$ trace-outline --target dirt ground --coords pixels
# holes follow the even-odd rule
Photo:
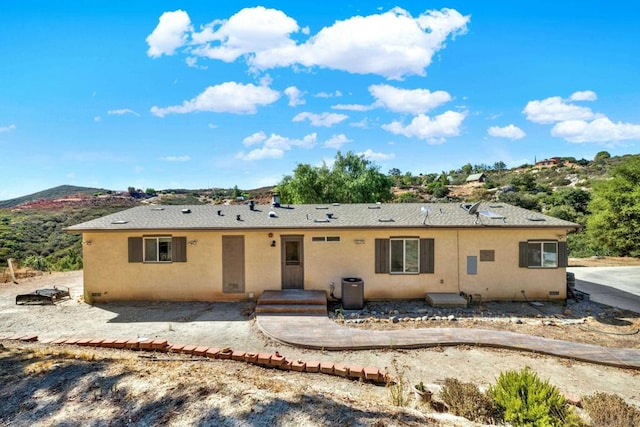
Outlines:
[[[389,390],[383,387],[317,374],[302,374],[264,369],[238,362],[181,358],[159,361],[141,358],[142,353],[3,341],[0,353],[0,402],[0,424],[23,425],[125,425],[169,424],[174,425],[291,425],[308,426],[341,424],[353,425],[472,425],[468,422],[438,413],[411,400],[407,409],[391,405]],[[566,393],[580,396],[600,391],[618,394],[631,403],[640,406],[640,371],[613,368],[534,354],[474,347],[455,347],[411,350],[315,351],[291,347],[264,337],[256,327],[250,303],[139,303],[88,305],[81,302],[82,272],[48,274],[13,284],[0,285],[0,335],[36,334],[41,341],[59,338],[162,338],[174,343],[221,347],[254,352],[279,352],[290,359],[316,360],[376,367],[387,370],[393,379],[404,379],[408,393],[410,385],[423,381],[436,395],[445,378],[453,377],[485,387],[493,383],[501,371],[529,367]],[[349,327],[435,327],[439,325],[486,328],[493,324],[518,332],[537,333],[553,338],[582,340],[606,345],[638,348],[638,316],[602,306],[582,303],[570,307],[546,305],[540,307],[546,314],[523,304],[498,306],[472,307],[470,313],[454,311],[457,321],[429,320],[367,323],[348,315],[343,321]],[[15,306],[15,295],[54,285],[70,287],[72,298],[51,306]],[[407,302],[369,306],[369,316],[389,320],[389,315],[401,317],[437,317],[437,312],[423,303]],[[473,310],[478,310],[483,320],[477,320]],[[570,315],[563,314],[567,308],[573,311]]]

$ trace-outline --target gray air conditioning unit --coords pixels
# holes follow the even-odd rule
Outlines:
[[[362,310],[364,307],[364,283],[362,279],[363,278],[347,277],[342,279],[342,305],[344,310]]]

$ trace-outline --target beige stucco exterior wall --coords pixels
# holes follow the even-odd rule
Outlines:
[[[304,289],[329,291],[329,285],[333,281],[339,298],[342,277],[361,277],[365,284],[365,299],[422,298],[426,292],[463,292],[482,296],[483,300],[496,299],[523,299],[521,290],[525,290],[527,299],[565,298],[565,269],[527,269],[518,267],[518,242],[535,239],[564,240],[565,230],[552,229],[533,230],[517,229],[425,229],[385,230],[376,229],[346,230],[237,231],[229,232],[191,230],[187,231],[121,232],[92,232],[84,234],[83,239],[92,243],[83,247],[85,298],[90,301],[141,300],[207,301],[224,300],[247,300],[251,293],[255,299],[265,290],[281,288],[281,258],[280,237],[284,235],[304,235]],[[406,237],[434,238],[435,242],[435,273],[415,275],[374,274],[375,238]],[[128,263],[127,237],[146,234],[184,236],[190,241],[196,241],[195,245],[187,244],[187,263]],[[223,293],[222,280],[222,235],[245,235],[245,293]],[[478,256],[478,272],[474,275],[467,274],[466,256]],[[479,250],[495,250],[495,262],[479,262]],[[340,242],[312,242],[313,236],[340,236]],[[276,247],[270,246],[275,239]]]

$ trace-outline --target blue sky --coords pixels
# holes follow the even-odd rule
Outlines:
[[[490,2],[432,1],[267,1],[255,2],[135,1],[0,1],[0,199],[12,198],[64,183],[121,190],[129,186],[162,188],[257,187],[275,184],[301,162],[316,165],[333,160],[337,150],[359,153],[374,161],[384,173],[393,167],[416,174],[454,170],[465,164],[504,162],[511,167],[556,155],[590,159],[602,149],[616,155],[640,152],[640,7],[631,1],[494,1]]]

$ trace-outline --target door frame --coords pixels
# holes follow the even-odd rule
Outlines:
[[[281,289],[304,289],[304,235],[280,235],[281,255]],[[292,284],[290,281],[291,276],[288,272],[292,267],[286,265],[286,242],[298,242],[299,272],[295,275],[299,277],[299,283]]]

